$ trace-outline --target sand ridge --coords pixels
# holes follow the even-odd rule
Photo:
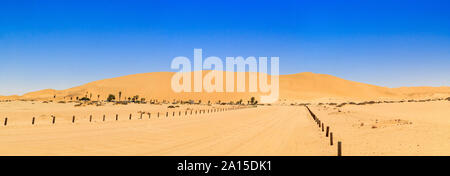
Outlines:
[[[177,100],[193,100],[212,101],[216,102],[220,100],[221,102],[237,101],[254,97],[258,98],[268,93],[257,92],[253,93],[246,92],[238,93],[239,92],[209,93],[204,92],[198,93],[176,93],[172,91],[170,84],[174,72],[155,72],[151,73],[143,73],[96,81],[64,90],[59,90],[47,89],[28,93],[21,96],[0,96],[0,100],[16,100],[20,99],[33,100],[52,100],[55,95],[55,100],[68,100],[87,96],[93,100],[105,100],[109,94],[114,94],[118,99],[118,93],[122,92],[123,99],[137,95],[148,100],[154,99],[170,101]],[[345,80],[340,78],[329,75],[306,72],[297,74],[285,75],[280,75],[280,95],[279,100],[284,101],[295,101],[299,100],[310,101],[329,101],[366,100],[394,100],[414,98],[445,98],[450,96],[450,87],[421,87],[391,88],[383,87]],[[248,73],[246,73],[246,87],[248,91]],[[203,71],[204,76],[209,71]],[[224,78],[226,72],[223,72]]]

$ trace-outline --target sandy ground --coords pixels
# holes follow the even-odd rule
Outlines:
[[[71,103],[66,104],[31,102],[0,102],[0,155],[164,155],[309,155],[324,155],[335,156],[337,152],[336,141],[342,141],[342,155],[450,155],[450,101],[398,103],[365,105],[348,105],[338,108],[334,106],[313,105],[309,108],[324,122],[325,126],[330,126],[334,136],[334,146],[329,146],[329,140],[312,119],[306,109],[301,106],[263,106],[212,113],[211,109],[232,108],[231,106],[209,106],[201,105],[183,106],[169,110],[166,105],[158,105],[140,104],[75,107]],[[146,113],[141,120],[138,111],[151,112],[151,117]],[[196,111],[209,109],[211,113],[195,114]],[[52,124],[51,115],[56,116],[56,123]],[[31,117],[36,117],[35,125],[31,125]],[[4,117],[8,117],[8,125],[4,126]],[[115,120],[115,114],[119,114],[119,121]],[[89,115],[93,115],[93,121],[89,122]],[[76,118],[75,123],[71,123],[74,114]],[[131,112],[132,120],[128,119]],[[167,111],[170,117],[165,117]],[[156,116],[160,111],[160,118]],[[192,108],[193,114],[189,115]]]
[[[437,101],[420,103],[416,102],[408,103],[379,104],[359,106],[353,105],[347,105],[340,108],[336,108],[332,106],[312,106],[311,110],[324,122],[325,126],[330,126],[336,137],[342,140],[343,144],[343,155],[410,155],[414,156],[419,155],[450,155],[450,101]]]
[[[336,155],[336,147],[329,145],[327,140],[315,126],[304,107],[272,106],[233,110],[195,115],[195,110],[221,108],[230,108],[226,106],[213,107],[209,106],[184,106],[174,109],[168,109],[166,105],[110,105],[99,107],[91,106],[74,108],[73,104],[58,104],[54,103],[44,104],[37,102],[1,102],[0,107],[0,155]],[[146,113],[141,120],[138,111],[151,112],[151,118]],[[186,117],[183,112],[188,108],[193,108],[194,112],[191,116],[189,111]],[[56,116],[56,124],[51,124],[51,115]],[[3,126],[4,117],[8,117],[7,127]],[[35,126],[31,125],[31,117],[36,117]],[[76,122],[72,124],[72,115],[76,115]],[[119,120],[115,122],[115,114],[119,114]],[[89,117],[92,113],[93,122],[89,122]],[[165,117],[165,111],[169,111],[169,117]],[[157,111],[161,113],[160,118],[156,117]],[[130,113],[133,113],[132,120],[128,119]],[[174,118],[173,115],[172,111],[176,111]],[[105,121],[102,120],[105,113]],[[182,111],[181,116],[178,111]]]

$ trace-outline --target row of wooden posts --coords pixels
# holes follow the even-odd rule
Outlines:
[[[210,113],[227,111],[231,110],[242,109],[242,107],[232,107],[228,108],[221,108],[215,109],[199,110],[195,110],[195,112],[192,110],[190,110],[190,115],[193,115],[193,113],[198,114],[202,114]],[[55,124],[56,122],[56,116],[52,115],[51,116],[52,124]],[[8,122],[8,117],[5,117],[4,122],[4,126],[7,126]],[[35,117],[32,117],[31,124],[34,125],[35,125],[36,119]],[[76,119],[76,115],[72,116],[72,123],[75,123]],[[117,121],[119,120],[119,116],[117,113],[115,116],[115,120]],[[93,117],[91,114],[89,117],[89,122],[92,122],[93,118]],[[106,115],[103,115],[102,121],[105,121],[106,119]],[[144,113],[140,113],[140,118],[138,119],[142,119]],[[186,110],[184,114],[186,115],[184,116],[188,115],[188,110]],[[166,112],[165,116],[167,117],[169,116],[169,112]],[[132,118],[132,114],[129,115],[129,120],[133,119]],[[147,113],[150,120],[151,116],[151,113]],[[181,116],[182,112],[183,111],[179,111],[178,115]],[[158,119],[160,116],[160,112],[158,112],[157,115]],[[175,116],[175,111],[173,111],[172,116]]]
[[[330,138],[330,145],[333,146],[333,134],[330,130],[330,127],[328,126],[326,126],[326,131],[325,128],[325,124],[310,110],[308,106],[305,106],[309,112],[311,116],[318,126],[320,129],[321,127],[322,132],[325,132],[325,136]],[[337,156],[342,156],[342,142],[340,141],[338,141],[337,146]]]

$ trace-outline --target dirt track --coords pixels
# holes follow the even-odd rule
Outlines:
[[[128,120],[121,114],[119,121],[115,121],[110,117],[104,122],[97,120],[91,124],[85,119],[79,120],[74,124],[70,124],[69,115],[62,123],[60,119],[56,125],[44,124],[33,126],[24,124],[15,126],[0,127],[0,155],[336,155],[336,148],[329,146],[328,141],[314,124],[311,118],[307,117],[307,111],[302,107],[278,107],[261,107],[249,109],[194,115],[170,117],[166,118],[164,113],[159,119],[153,114],[152,119],[144,116],[143,120],[138,119]]]

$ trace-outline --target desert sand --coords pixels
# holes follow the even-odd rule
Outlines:
[[[304,155],[337,156],[337,141],[342,142],[342,155],[450,155],[450,107],[450,87],[414,87],[388,88],[345,80],[330,75],[307,73],[280,76],[280,100],[275,103],[255,106],[247,105],[220,105],[215,103],[243,100],[244,104],[253,96],[257,98],[263,93],[173,93],[170,87],[171,72],[158,72],[133,75],[97,81],[65,90],[48,89],[21,95],[0,97],[0,155],[165,155],[287,155],[291,156]],[[107,95],[112,94],[118,98],[118,92],[122,92],[121,101],[136,95],[146,99],[146,104],[130,103],[126,105],[105,102]],[[309,107],[333,133],[334,145],[330,145],[330,140],[312,118],[305,105]],[[92,100],[102,102],[102,106],[88,105],[74,106],[81,103],[74,98],[88,97]],[[175,101],[202,100],[202,104],[171,104]],[[166,103],[149,104],[151,100],[166,101]],[[6,116],[9,120],[4,124]],[[55,116],[55,124],[51,123]],[[32,125],[33,116],[35,120]]]
[[[164,155],[289,155],[336,155],[336,149],[329,146],[324,138],[312,123],[303,107],[272,107],[268,106],[255,108],[247,107],[240,109],[217,112],[212,112],[211,109],[228,108],[234,108],[230,106],[201,106],[191,107],[183,106],[173,109],[167,109],[165,105],[107,105],[103,107],[80,107],[74,109],[73,104],[62,104],[52,103],[48,104],[25,102],[0,103],[0,113],[9,117],[7,126],[0,127],[0,155]],[[185,115],[188,107],[194,111],[202,109],[207,113],[190,115],[190,111]],[[138,111],[151,112],[151,116],[144,114],[141,120]],[[34,125],[31,124],[32,116],[38,117]],[[56,123],[52,124],[51,114],[56,117]],[[93,114],[93,121],[89,122],[89,115]],[[72,115],[76,116],[75,123],[72,123]],[[115,114],[119,114],[119,120],[115,121]],[[133,113],[132,120],[129,120],[129,113]],[[156,116],[157,112],[161,112],[160,117]],[[165,112],[169,112],[169,116],[165,117]],[[102,120],[105,113],[106,121]]]
[[[450,101],[435,101],[433,102],[412,102],[380,104],[364,105],[347,105],[340,107],[321,105],[312,106],[311,109],[321,120],[326,126],[330,126],[334,132],[336,137],[345,143],[345,151],[346,155],[373,155],[382,156],[386,155],[393,156],[416,156],[441,155],[450,156]]]

